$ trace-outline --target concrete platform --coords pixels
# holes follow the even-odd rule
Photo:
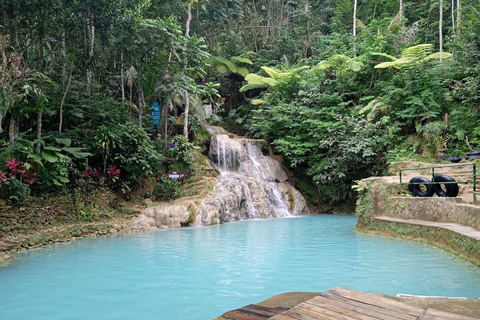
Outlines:
[[[415,225],[431,227],[446,229],[457,233],[466,236],[475,240],[480,240],[480,231],[477,230],[471,227],[461,225],[456,223],[444,222],[437,222],[420,220],[406,219],[396,218],[385,216],[378,216],[373,218],[376,220],[394,222]]]

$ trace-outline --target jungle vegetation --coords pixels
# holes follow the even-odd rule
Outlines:
[[[208,138],[200,122],[205,116],[204,104],[213,104],[214,115],[208,121],[219,122],[238,133],[268,140],[302,181],[298,186],[313,199],[334,205],[354,199],[350,186],[353,180],[383,173],[388,163],[408,158],[438,161],[445,155],[461,155],[480,146],[480,4],[477,0],[83,0],[3,0],[0,4],[0,171],[2,197],[20,205],[32,194],[40,196],[82,188],[111,188],[127,196],[139,187],[142,179],[170,171],[190,171],[195,162],[195,154]],[[151,107],[155,101],[162,105],[161,125],[152,128]],[[160,140],[152,139],[156,129],[162,135]],[[177,149],[171,148],[172,138]]]

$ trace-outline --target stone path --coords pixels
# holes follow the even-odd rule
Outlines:
[[[480,240],[480,231],[477,230],[471,227],[465,226],[459,224],[448,222],[438,222],[418,220],[406,219],[395,218],[386,216],[377,216],[373,218],[376,220],[394,222],[415,225],[423,226],[440,228],[449,230],[454,232],[471,238],[476,240]]]

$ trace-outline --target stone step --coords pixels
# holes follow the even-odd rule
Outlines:
[[[423,226],[439,228],[446,229],[473,239],[479,241],[480,241],[480,231],[475,229],[471,227],[461,225],[456,223],[444,222],[438,222],[418,220],[408,219],[404,219],[396,218],[385,216],[377,216],[373,218],[376,220],[392,222]]]

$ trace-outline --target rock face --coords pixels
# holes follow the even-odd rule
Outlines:
[[[263,140],[256,140],[237,137],[220,128],[214,128],[209,153],[209,157],[220,172],[212,192],[200,199],[182,199],[170,204],[165,204],[146,209],[134,222],[133,227],[138,229],[161,228],[172,228],[191,225],[210,225],[248,219],[262,219],[304,214],[309,213],[305,200],[301,194],[287,182],[288,176],[278,161],[266,155],[268,148],[267,142]]]

